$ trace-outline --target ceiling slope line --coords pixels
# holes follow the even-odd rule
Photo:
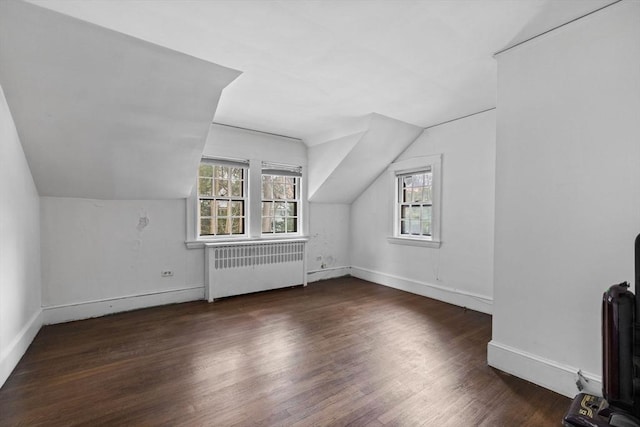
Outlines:
[[[516,47],[520,46],[540,37],[573,23],[584,18],[599,12],[616,4],[622,2],[622,0],[616,0],[616,1],[596,9],[592,11],[563,23],[529,38],[515,44],[502,49],[498,51],[493,54],[494,57],[506,52]]]
[[[490,111],[494,110],[498,107],[493,107],[486,109],[466,115],[462,116],[452,119],[448,120],[432,125],[422,128],[425,130],[442,125],[456,121],[474,116],[480,114]]]
[[[295,140],[303,142],[303,138],[294,137],[286,135],[276,133],[268,132],[250,128],[239,126],[227,124],[219,122],[213,121],[212,124],[217,125],[248,131],[255,132],[263,134]]]

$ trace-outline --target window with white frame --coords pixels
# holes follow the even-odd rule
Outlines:
[[[248,162],[203,158],[199,167],[197,190],[198,202],[198,236],[202,237],[213,236],[237,236],[246,234],[246,225],[248,166]]]
[[[441,184],[441,155],[436,155],[409,159],[395,163],[390,168],[393,177],[395,189],[393,234],[390,238],[391,243],[399,243],[414,244],[435,247],[440,247],[440,216]]]
[[[397,209],[398,207],[399,232],[399,236],[432,237],[433,189],[433,173],[428,167],[427,169],[404,173],[397,175],[398,194]]]
[[[293,234],[298,233],[300,226],[300,186],[301,168],[297,167],[263,162],[262,166],[261,185],[262,202],[261,209],[261,222],[262,234]]]

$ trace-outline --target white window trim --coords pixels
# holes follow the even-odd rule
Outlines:
[[[263,162],[260,176],[261,182],[261,187],[260,198],[261,204],[264,199],[262,197],[262,175],[290,176],[295,178],[296,199],[294,201],[296,204],[297,209],[296,224],[296,232],[276,233],[264,233],[262,230],[262,209],[260,213],[260,227],[261,237],[266,238],[278,238],[287,237],[294,238],[302,235],[302,215],[303,211],[302,194],[302,168],[298,166],[293,166]]]
[[[392,163],[388,168],[389,180],[393,188],[388,192],[394,196],[391,205],[393,222],[391,228],[391,234],[387,239],[389,243],[396,244],[437,248],[441,247],[441,215],[442,205],[441,201],[442,177],[442,154],[437,155],[416,157]],[[398,207],[399,193],[399,187],[397,181],[397,175],[401,173],[405,173],[427,169],[431,169],[433,180],[432,188],[433,192],[432,217],[432,235],[418,237],[401,235],[399,228],[399,211]]]
[[[203,249],[207,244],[216,243],[239,242],[248,242],[279,241],[301,239],[308,239],[308,219],[306,215],[308,204],[306,197],[306,168],[302,165],[302,175],[299,179],[299,195],[298,232],[283,234],[261,234],[261,176],[263,168],[263,159],[250,159],[246,184],[247,203],[245,215],[245,226],[246,234],[231,236],[227,235],[198,237],[198,211],[197,176],[194,182],[194,186],[189,197],[185,199],[186,212],[186,237],[185,244],[188,249]],[[258,200],[258,203],[251,204],[251,200]],[[229,158],[231,162],[239,160]],[[217,160],[225,160],[224,157]]]

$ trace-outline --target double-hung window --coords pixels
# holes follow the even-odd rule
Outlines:
[[[202,158],[199,168],[197,192],[198,198],[198,237],[217,236],[246,235],[247,201],[248,162]]]
[[[397,162],[390,166],[394,187],[394,195],[393,234],[388,240],[393,243],[406,244],[433,247],[440,247],[441,155],[418,157]]]
[[[300,188],[301,168],[297,167],[263,162],[262,167],[261,184],[262,202],[261,207],[262,217],[261,222],[262,234],[297,234],[300,228]]]
[[[433,173],[430,168],[426,169],[403,173],[397,175],[398,193],[397,207],[398,211],[399,229],[399,236],[432,237],[433,191]]]

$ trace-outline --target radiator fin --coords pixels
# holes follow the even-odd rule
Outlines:
[[[258,244],[238,246],[233,245],[216,247],[214,250],[214,269],[240,268],[260,265],[275,264],[293,262],[299,262],[303,260],[304,252],[304,242]]]

